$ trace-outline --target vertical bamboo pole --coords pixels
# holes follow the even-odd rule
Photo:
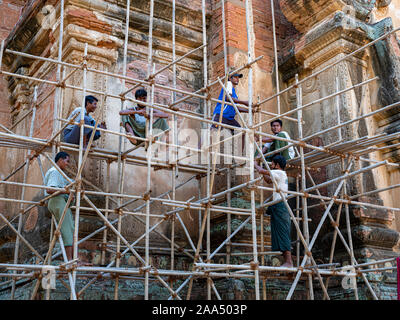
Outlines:
[[[84,128],[85,104],[85,99],[87,88],[87,61],[88,45],[89,44],[85,43],[83,61],[83,84],[82,103],[80,115],[80,137],[79,144],[78,167],[78,173],[76,177],[76,199],[75,222],[74,226],[73,249],[73,258],[74,260],[78,259],[78,244],[79,222],[80,209],[81,203],[82,178],[81,171],[82,173],[83,157],[83,150]],[[76,284],[76,269],[73,272],[73,282],[74,290],[76,290],[75,286]],[[71,299],[72,297],[72,290],[71,292]]]
[[[225,11],[225,0],[221,0],[221,6],[222,28],[223,41],[224,63],[224,68],[225,76],[228,74],[229,70],[228,71],[227,50],[226,34]],[[227,188],[230,189],[232,184],[231,177],[231,171],[232,173],[231,165],[228,165],[227,174],[226,173],[227,183]],[[229,264],[230,263],[231,245],[231,241],[227,242],[226,250],[227,254],[226,259],[226,263]],[[227,215],[227,237],[229,238],[231,231],[231,215],[229,212]],[[227,195],[227,206],[231,208],[231,194],[230,191]],[[234,140],[231,141],[233,147],[231,150],[232,153],[234,149]]]
[[[177,147],[174,147],[172,154],[172,161],[175,165],[171,171],[172,185],[172,199],[176,201],[176,179],[178,172],[177,160],[178,158],[178,151]],[[172,15],[172,61],[176,60],[176,4],[176,0],[173,0]],[[174,270],[175,256],[174,257],[175,249],[174,247],[175,243],[175,216],[173,216],[171,222],[171,270]],[[175,146],[178,146],[177,123],[177,117],[175,114],[173,115],[172,132],[173,142]],[[177,85],[176,80],[176,62],[173,65],[173,86],[175,90]],[[176,93],[174,90],[172,93],[172,103],[176,102]],[[171,280],[170,286],[172,287],[173,284]],[[172,207],[173,211],[177,207]]]
[[[153,133],[153,108],[146,107],[150,114],[150,119],[146,121],[148,130],[147,131],[146,136],[148,139],[148,145],[146,157],[147,159],[147,182],[146,193],[147,197],[146,204],[146,222],[145,226],[146,230],[145,245],[145,265],[146,269],[145,274],[145,300],[148,300],[149,286],[149,271],[148,267],[150,263],[149,252],[149,241],[150,213],[150,204],[151,182],[151,159],[152,155]],[[148,78],[150,77],[151,73],[155,71],[155,66],[153,66],[153,29],[154,7],[154,0],[150,0],[150,5],[149,32],[148,55]],[[150,88],[151,92],[150,97],[150,105],[153,106],[154,104],[154,79],[152,79],[152,83]]]
[[[346,202],[345,207],[345,211],[346,225],[348,240],[350,251],[351,265],[355,265],[356,264],[355,259],[353,246],[350,221],[349,205]],[[358,293],[357,282],[357,278],[355,278],[354,294],[356,300],[359,300]],[[345,197],[347,196],[347,181],[345,181],[344,184],[343,188],[343,192]]]
[[[226,263],[230,265],[231,249],[232,249],[231,245],[231,241],[229,241],[226,246],[226,252],[227,254],[226,259]],[[229,213],[227,213],[227,238],[228,236],[228,239],[231,234],[231,222],[232,224],[231,214]],[[228,165],[227,176],[227,188],[230,189],[231,187],[231,165]],[[230,192],[226,194],[227,198],[227,206],[230,207],[231,207],[231,194]]]
[[[260,215],[260,230],[261,228],[260,237],[260,248],[261,252],[265,252],[264,233],[264,209],[262,209],[262,211]],[[266,300],[267,298],[266,275],[262,278],[263,290],[263,300]],[[260,205],[264,203],[264,192],[261,188],[260,193]],[[264,266],[265,264],[265,254],[261,255],[261,265]],[[263,147],[262,139],[260,137],[259,144],[261,151]],[[258,120],[259,124],[262,120],[262,116],[260,112],[258,115]],[[258,97],[258,102],[260,102],[260,100]]]
[[[53,131],[52,135],[53,137],[60,128],[59,123],[56,119],[58,119],[59,113],[62,108],[61,89],[58,85],[55,89],[54,103],[53,118]],[[59,36],[58,57],[57,61],[62,62],[63,43],[64,21],[64,0],[60,0],[60,17]],[[61,64],[59,63],[57,66],[56,76],[56,80],[59,84],[61,77]],[[54,143],[52,147],[53,159],[57,151],[57,147]]]
[[[301,200],[302,204],[302,211],[303,227],[304,237],[306,242],[308,246],[310,242],[310,236],[308,228],[308,220],[307,197],[302,196]],[[304,149],[301,145],[300,148],[301,170],[301,193],[307,188],[306,179],[305,165],[304,158]],[[303,104],[303,95],[301,85],[299,85],[299,76],[300,75],[296,74],[296,94],[297,108],[300,108]],[[303,139],[303,110],[301,109],[297,112],[298,122],[299,140]],[[312,275],[308,274],[308,287],[311,301],[314,300],[314,292],[312,280]]]
[[[106,249],[108,229],[107,228],[105,224],[104,223],[105,228],[103,234],[103,244],[101,256],[101,264],[105,266],[105,261]],[[107,160],[107,164],[106,183],[106,193],[110,193],[111,170],[111,162]],[[110,197],[106,194],[105,201],[105,210],[106,208],[105,216],[108,221],[108,215],[109,203]]]
[[[252,47],[251,34],[252,16],[250,12],[252,3],[250,0],[245,0],[246,18],[247,39],[248,53],[249,70],[248,79],[248,104],[249,108],[248,117],[248,127],[252,129],[253,123],[253,111],[252,107],[253,93],[253,67],[250,63],[252,60]],[[251,200],[252,231],[253,247],[253,262],[255,266],[254,274],[255,276],[255,290],[256,300],[260,300],[259,283],[258,255],[257,248],[256,220],[255,197],[255,191],[253,187],[250,192]],[[254,129],[251,133],[247,131],[246,136],[249,142],[248,146],[249,146],[250,161],[249,165],[250,173],[250,180],[254,180]]]
[[[5,45],[5,41],[3,40],[1,41],[0,54],[0,75],[2,72],[2,62],[4,50]]]
[[[302,211],[303,229],[304,237],[308,247],[309,241],[308,216],[307,199],[303,194],[302,199]],[[306,183],[306,177],[304,155],[304,148],[300,145],[301,169],[301,179],[302,177],[301,186],[301,193],[307,188]],[[298,74],[296,74],[296,94],[297,108],[301,108],[302,104],[302,90],[301,85],[298,84],[299,80],[298,78]],[[303,116],[302,109],[299,109],[298,114],[298,126],[299,140],[303,139],[303,129],[302,125],[303,121]],[[312,275],[308,273],[308,282],[310,299],[314,301],[314,296],[312,280]]]
[[[274,58],[275,62],[275,72],[276,92],[280,92],[279,75],[279,71],[278,58],[277,49],[276,32],[275,17],[274,0],[270,0],[271,8],[272,23],[273,35]],[[281,112],[280,95],[276,96],[277,102],[277,110],[278,116]]]
[[[35,86],[34,89],[33,105],[33,109],[30,127],[29,132],[29,137],[32,137],[34,129],[36,113],[37,101],[37,86]],[[23,182],[25,185],[30,166],[30,162],[29,158],[30,158],[31,151],[25,152],[26,164],[24,168]],[[19,254],[20,239],[18,236],[16,239],[14,253],[14,264],[18,264]],[[19,209],[20,211],[18,215],[18,233],[21,233],[22,227],[22,213],[24,209],[24,205],[22,202]],[[15,296],[15,292],[16,278],[14,278],[12,283],[11,296],[11,300],[14,300]],[[21,196],[21,200],[24,200],[25,196],[25,186],[22,186]],[[15,275],[18,272],[14,271]]]
[[[300,263],[300,242],[299,235],[300,234],[296,233],[296,266],[299,267]],[[298,196],[296,196],[296,215],[297,221],[299,221],[300,215],[300,197]],[[298,192],[300,191],[299,180],[300,180],[298,174],[296,177],[296,192]]]
[[[125,22],[124,39],[123,62],[122,71],[123,77],[126,77],[127,71],[127,61],[128,45],[129,35],[130,13],[130,0],[126,0],[126,13]],[[117,171],[118,177],[118,192],[121,193],[123,186],[123,174],[125,167],[125,159],[122,165],[122,136],[119,134],[118,153]],[[116,266],[119,267],[120,261],[120,239],[121,238],[117,237],[117,251],[115,259]],[[118,274],[115,279],[114,294],[114,300],[118,300],[119,284],[119,279]],[[118,215],[118,220],[117,229],[120,234],[121,231],[122,219],[120,211]],[[121,92],[124,92],[126,83],[125,78],[122,78],[121,88]],[[125,97],[121,97],[121,110],[123,110],[125,106]],[[117,204],[119,208],[121,199],[121,198],[117,198]],[[122,133],[123,128],[119,128],[120,133]]]
[[[208,83],[208,72],[207,53],[207,49],[206,45],[207,43],[206,22],[206,11],[205,0],[202,0],[202,22],[203,50],[203,71],[204,87],[207,87]],[[207,149],[206,156],[207,167],[206,184],[206,193],[208,199],[211,195],[210,187],[211,179],[211,160],[209,147],[211,142],[210,130],[206,130],[206,145]],[[196,254],[198,254],[201,247],[201,242],[204,230],[205,224],[204,220],[210,213],[209,207],[207,206],[199,230],[199,239]],[[204,119],[208,118],[210,114],[210,101],[208,97],[204,102]],[[191,299],[190,298],[193,281],[193,277],[191,277],[189,281],[187,293],[187,300]],[[209,298],[210,292],[210,285],[208,280],[207,282],[208,287],[207,294]],[[194,263],[198,258],[195,254],[195,258]]]

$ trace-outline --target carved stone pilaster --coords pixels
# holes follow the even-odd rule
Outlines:
[[[281,59],[280,69],[286,82],[292,85],[296,72],[302,77],[315,73],[384,34],[392,27],[389,19],[378,22],[374,21],[374,8],[388,5],[391,1],[363,1],[359,0],[317,1],[284,0],[280,2],[282,11],[288,19],[302,34],[299,40],[294,43],[290,55]],[[340,96],[339,101],[341,122],[353,119],[359,115],[368,113],[390,103],[397,101],[400,64],[397,52],[400,52],[398,38],[390,37],[367,50],[363,50],[348,58],[322,73],[315,78],[316,84],[312,91],[303,89],[303,104],[313,101],[362,82],[377,75],[381,78],[376,91],[371,85],[350,91]],[[400,238],[400,234],[391,228],[394,217],[392,211],[360,205],[349,205],[351,230],[356,258],[360,262],[394,256],[393,247],[397,245]],[[369,135],[373,136],[382,131],[393,132],[397,130],[398,109],[394,109],[389,115],[379,115],[384,118],[380,121],[369,118],[340,129],[343,139],[352,140]],[[320,103],[320,107],[315,106],[303,112],[303,116],[306,122],[305,136],[337,125],[335,98]],[[379,179],[376,173],[368,172],[350,179],[347,190],[350,196],[379,188]],[[328,256],[333,237],[332,228],[326,226],[324,234],[319,245],[325,257]],[[356,201],[380,205],[386,205],[377,193],[369,197],[359,197]],[[340,164],[326,166],[327,180],[341,175]],[[344,246],[338,243],[335,259],[342,262],[349,261],[347,252]],[[338,140],[338,131],[336,130],[320,137],[325,146]],[[295,107],[295,91],[289,93],[284,100],[288,109]],[[347,234],[345,218],[342,218],[340,228],[342,234]],[[337,186],[327,187],[331,195]],[[356,161],[353,170],[361,168]],[[384,104],[385,97],[393,97],[393,101],[387,98]],[[389,176],[388,172],[379,171],[384,173]]]
[[[12,90],[11,92],[10,99],[11,113],[13,121],[17,120],[20,113],[24,114],[24,112],[30,107],[32,89],[29,84],[28,80],[20,78],[14,78],[11,85]],[[29,69],[25,67],[20,67],[16,73],[22,75],[28,75]]]

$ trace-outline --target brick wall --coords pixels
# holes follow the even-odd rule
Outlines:
[[[253,8],[254,33],[256,38],[255,45],[255,56],[264,55],[264,57],[257,65],[266,72],[272,72],[274,65],[274,55],[272,25],[271,6],[269,0],[252,0]],[[232,52],[239,50],[247,52],[247,35],[245,15],[245,5],[244,1],[234,0],[227,0],[225,3],[225,17],[226,33],[228,52],[228,63],[232,63]],[[293,42],[297,36],[297,32],[290,22],[288,22],[280,10],[279,1],[274,0],[275,13],[276,33],[278,49],[278,55],[282,53],[288,45]],[[212,54],[214,62],[218,64],[223,57],[223,47],[222,24],[221,4],[220,0],[213,0],[212,9],[212,28],[214,29],[212,33]],[[221,71],[217,67],[216,72]]]
[[[257,63],[257,68],[262,72],[272,75],[275,67],[271,8],[271,4],[269,0],[253,0],[252,5],[255,41],[254,46],[254,52],[256,57],[263,55],[263,59]],[[246,56],[248,48],[246,22],[245,1],[241,0],[225,0],[225,17],[227,48],[228,53],[227,57],[228,65],[237,67],[240,65],[235,60],[235,56],[239,51]],[[224,74],[223,34],[222,29],[222,13],[220,0],[212,0],[212,11],[210,40],[211,48],[210,58],[211,64],[211,79],[215,79]],[[276,31],[278,57],[286,55],[287,49],[291,44],[298,37],[298,33],[289,21],[288,22],[280,10],[279,1],[274,0]],[[241,65],[247,61],[241,61]],[[211,94],[218,94],[216,91]]]

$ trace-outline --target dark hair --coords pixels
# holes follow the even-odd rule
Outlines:
[[[142,89],[138,89],[135,93],[135,97],[136,99],[140,97],[147,97],[147,91],[145,89],[141,88]]]
[[[65,152],[61,151],[62,152],[57,153],[55,157],[55,162],[57,163],[59,159],[65,159],[70,156],[69,155],[69,154]]]
[[[85,97],[85,108],[89,102],[90,104],[94,102],[95,100],[97,103],[98,99],[97,98],[91,95],[89,95]]]
[[[285,169],[286,165],[286,160],[283,156],[279,155],[275,155],[272,159],[272,162],[276,163],[274,164],[279,164],[280,168],[283,170]]]
[[[282,121],[280,119],[276,119],[277,120],[273,120],[271,123],[271,125],[272,127],[273,123],[278,122],[282,128]]]

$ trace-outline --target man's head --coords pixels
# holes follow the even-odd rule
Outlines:
[[[135,99],[141,101],[146,102],[147,100],[147,91],[145,89],[141,88],[142,89],[138,89],[135,93]],[[140,107],[144,107],[144,106],[138,103],[139,108]]]
[[[56,154],[55,158],[55,162],[61,170],[65,170],[69,165],[69,163],[70,157],[68,153],[64,152],[60,152]]]
[[[282,121],[279,119],[277,119],[271,122],[271,130],[274,134],[278,134],[282,129]]]
[[[230,75],[229,78],[230,82],[231,81],[234,86],[238,85],[239,81],[239,79],[243,77],[243,74],[236,72],[233,73],[234,69],[235,68],[230,68],[230,71],[228,71],[233,74]]]
[[[97,105],[98,99],[96,97],[89,95],[85,97],[85,107],[87,112],[90,113],[95,111],[97,107]]]
[[[279,155],[275,155],[272,159],[271,169],[280,170],[284,170],[286,166],[286,160],[283,156]]]

